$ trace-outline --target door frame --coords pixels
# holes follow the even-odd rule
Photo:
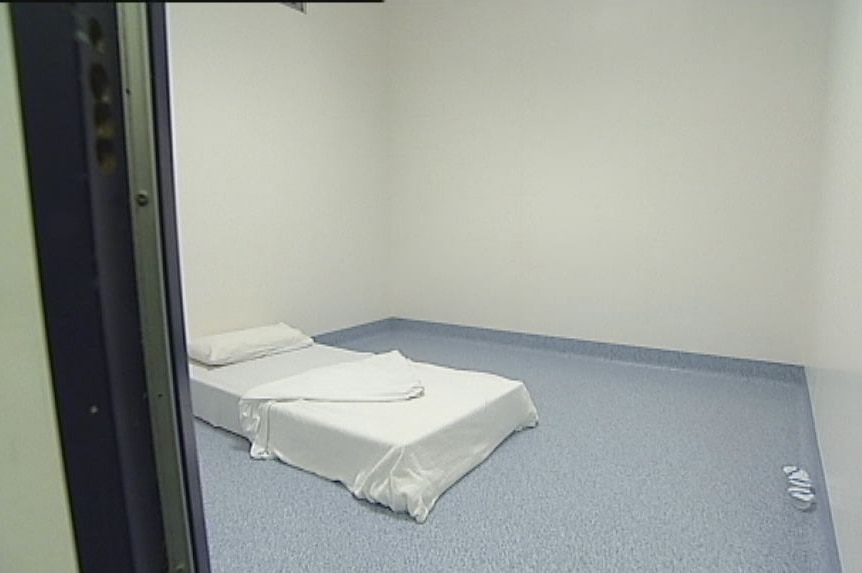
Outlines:
[[[189,391],[173,176],[165,4],[54,4],[18,3],[10,6],[45,324],[66,478],[80,571],[100,573],[104,571],[210,573]]]

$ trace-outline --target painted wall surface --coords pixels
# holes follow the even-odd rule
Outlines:
[[[388,317],[386,290],[388,253],[385,175],[385,38],[381,5],[310,5],[306,15],[276,3],[262,4],[169,5],[169,15],[177,188],[188,328],[192,336],[283,320],[312,334]]]
[[[393,314],[405,317],[671,349],[798,363],[806,358],[814,264],[822,123],[826,86],[829,4],[810,0],[605,2],[550,0],[526,4],[520,0],[416,1],[387,2],[391,37],[390,82]]]
[[[38,279],[16,76],[8,5],[0,5],[0,266],[3,270],[0,284],[0,437],[0,572],[46,571],[61,573],[78,571],[49,368]]]
[[[813,409],[843,568],[847,573],[862,571],[862,490],[859,483],[862,472],[862,0],[838,0],[832,37],[829,103],[827,117],[827,132],[820,230],[820,250],[817,270],[816,324],[813,356],[808,373]]]

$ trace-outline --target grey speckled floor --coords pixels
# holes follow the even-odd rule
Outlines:
[[[615,572],[835,572],[838,566],[827,506],[806,514],[792,509],[784,493],[783,463],[804,463],[819,486],[822,482],[805,386],[797,382],[632,364],[514,345],[461,338],[404,326],[342,342],[345,347],[377,352],[397,348],[414,360],[489,371],[525,381],[540,412],[540,426],[508,438],[489,459],[443,495],[424,526],[353,498],[344,487],[274,461],[252,461],[242,440],[198,422],[197,435],[212,564],[214,573],[381,571],[453,572],[554,571]]]

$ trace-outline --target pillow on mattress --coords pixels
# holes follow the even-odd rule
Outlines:
[[[273,354],[307,347],[313,345],[313,340],[302,332],[283,323],[235,331],[198,338],[189,343],[189,355],[191,359],[209,366],[220,366],[267,356]]]

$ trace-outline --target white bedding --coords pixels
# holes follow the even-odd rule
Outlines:
[[[482,461],[512,432],[535,425],[539,417],[524,384],[490,374],[455,370],[423,363],[411,363],[425,388],[421,398],[394,402],[346,402],[295,401],[276,403],[269,409],[269,425],[264,447],[267,453],[287,463],[344,484],[356,497],[385,505],[396,511],[408,513],[419,522],[423,522],[441,494]],[[195,414],[207,421],[239,433],[238,404],[241,397],[253,387],[318,366],[355,360],[367,355],[316,345],[310,348],[253,361],[216,370],[192,367],[192,392]],[[228,395],[233,401],[233,420],[226,417]],[[199,406],[195,399],[202,396],[203,404]]]
[[[243,403],[270,401],[288,401],[305,400],[331,402],[381,402],[406,400],[421,396],[423,387],[410,362],[398,350],[353,361],[312,369],[299,374],[291,375],[270,383],[256,386],[248,391],[243,397],[240,406],[241,419]]]
[[[317,368],[251,388],[239,401],[240,423],[244,434],[252,443],[250,454],[255,459],[269,459],[276,456],[269,448],[270,423],[272,407],[277,404],[302,400],[320,402],[337,402],[346,403],[403,401],[421,397],[424,392],[424,388],[411,362],[396,350],[354,361]]]
[[[209,368],[196,363],[190,363],[191,393],[193,411],[195,416],[213,425],[243,436],[238,407],[239,400],[252,388],[316,368],[358,360],[372,355],[318,344],[303,349],[274,355],[267,357],[215,368]]]

